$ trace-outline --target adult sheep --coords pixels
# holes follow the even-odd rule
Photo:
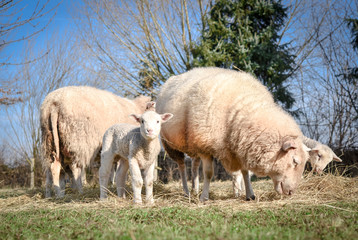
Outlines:
[[[184,160],[184,152],[194,158],[200,158],[203,164],[204,178],[203,192],[199,200],[204,201],[209,198],[209,186],[213,171],[212,160],[214,156],[221,161],[225,169],[231,173],[241,170],[243,174],[247,196],[253,196],[248,171],[252,171],[259,176],[268,176],[272,178],[275,190],[281,194],[292,194],[300,181],[308,155],[307,149],[302,142],[302,132],[292,117],[275,104],[272,95],[261,83],[248,73],[234,71],[217,68],[197,68],[185,73],[169,78],[162,87],[158,96],[156,109],[158,113],[170,112],[177,117],[162,127],[161,136],[163,145],[170,157],[178,163],[179,171],[183,173],[182,179],[186,179]],[[185,192],[189,194],[187,186],[183,186]]]
[[[322,174],[325,168],[331,161],[342,162],[342,161],[333,151],[330,147],[326,145],[314,140],[304,136],[303,138],[303,142],[309,149],[309,156],[308,161],[311,165],[313,170],[319,174]],[[245,189],[243,178],[241,171],[232,173],[233,181],[233,188],[234,196],[237,197],[239,196],[239,192]],[[191,167],[193,177],[192,182],[192,189],[197,195],[199,191],[199,180],[198,175],[200,160],[194,159],[192,161],[192,169]],[[246,196],[247,200],[251,196]],[[248,175],[252,175],[251,171]]]
[[[309,161],[312,167],[313,171],[318,172],[316,173],[322,174],[324,169],[331,161],[342,162],[342,161],[333,151],[330,147],[315,140],[305,137],[303,137],[303,143],[308,147],[311,149],[309,153],[309,157],[308,161]]]
[[[79,192],[82,192],[81,171],[98,157],[105,131],[112,125],[119,122],[137,124],[135,121],[128,117],[132,112],[140,114],[143,113],[150,98],[141,96],[133,100],[119,97],[107,91],[85,86],[72,86],[58,89],[47,95],[41,106],[40,120],[42,137],[42,164],[46,173],[46,197],[51,197],[51,186],[54,185],[56,197],[64,197],[64,173],[61,169],[65,171],[71,175]]]

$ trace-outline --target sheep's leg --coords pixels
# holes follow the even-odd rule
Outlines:
[[[194,191],[194,194],[198,195],[199,193],[199,172],[200,162],[200,158],[193,158],[192,161],[192,170],[191,168],[192,174],[192,191]]]
[[[46,168],[46,180],[45,184],[46,186],[45,197],[47,198],[51,197],[51,190],[53,182],[51,170],[49,167],[47,170]]]
[[[145,168],[144,175],[144,182],[146,190],[146,203],[148,204],[152,204],[154,203],[153,192],[154,171],[155,165],[155,160],[146,170]]]
[[[240,193],[244,188],[244,185],[243,176],[240,170],[232,173],[233,189],[234,195],[237,199],[239,197]]]
[[[202,155],[200,156],[203,166],[204,180],[203,191],[200,197],[200,201],[203,202],[208,200],[209,198],[209,192],[210,182],[212,178],[214,170],[213,165],[213,160],[211,156],[206,155]]]
[[[60,183],[60,178],[61,164],[58,160],[54,160],[51,164],[50,169],[51,167],[52,179],[55,191],[57,197],[64,197],[64,192],[61,188]]]
[[[142,204],[141,191],[143,185],[143,181],[138,163],[136,159],[131,159],[130,157],[129,162],[129,166],[130,172],[132,179],[132,185],[133,193],[134,203],[138,204]]]
[[[169,155],[178,165],[179,174],[180,174],[182,182],[184,192],[186,196],[190,196],[189,190],[188,188],[187,181],[186,168],[184,158],[184,153],[171,148],[165,141],[162,141],[163,146]]]
[[[78,167],[77,164],[73,164],[69,166],[71,167],[70,168],[72,172],[74,181],[76,185],[76,187],[79,193],[81,194],[83,193],[82,184],[82,177],[81,179],[82,173],[81,174],[82,170],[82,167]]]
[[[114,156],[111,152],[110,150],[106,151],[102,150],[101,157],[101,165],[99,171],[100,194],[100,199],[103,200],[107,198],[107,190],[110,172],[113,164]]]
[[[118,197],[126,198],[125,197],[125,184],[129,165],[128,161],[124,160],[120,160],[114,168],[118,169],[116,171],[115,180],[116,178],[117,191]]]
[[[182,159],[176,159],[175,161],[177,162],[178,166],[178,168],[181,178],[184,192],[186,196],[190,196],[190,193],[188,188],[187,179],[186,168],[184,158]]]
[[[251,200],[255,200],[255,196],[251,185],[251,181],[250,177],[251,178],[249,174],[248,170],[241,170],[245,184],[246,195],[246,199],[247,201]]]

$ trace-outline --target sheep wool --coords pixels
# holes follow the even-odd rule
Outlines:
[[[227,171],[231,173],[242,170],[247,188],[248,169],[259,176],[270,176],[273,180],[277,193],[292,194],[300,180],[308,157],[308,152],[302,141],[302,132],[293,118],[276,104],[270,92],[256,79],[248,73],[211,67],[207,68],[197,68],[185,73],[169,78],[162,87],[158,96],[156,107],[158,113],[171,112],[177,117],[162,127],[161,136],[163,145],[168,153],[179,165],[179,169],[182,174],[182,180],[186,178],[183,169],[183,158],[185,153],[194,158],[198,157],[203,161],[204,183],[203,192],[200,199],[204,201],[208,199],[209,183],[213,173],[212,164],[212,157],[219,159]],[[183,181],[184,192],[188,191]]]
[[[46,197],[50,197],[52,183],[54,186],[56,195],[61,198],[64,194],[64,174],[60,172],[61,168],[73,175],[77,187],[80,192],[82,191],[81,174],[82,170],[93,162],[95,158],[99,158],[99,152],[101,148],[103,135],[108,127],[118,122],[136,124],[138,124],[128,116],[132,113],[142,114],[146,108],[146,103],[150,101],[149,97],[140,96],[133,100],[119,97],[107,91],[85,86],[71,86],[58,89],[48,94],[41,105],[40,114],[40,119],[42,139],[42,164],[46,173]]]

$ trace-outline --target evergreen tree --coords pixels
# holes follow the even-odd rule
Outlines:
[[[253,74],[268,87],[269,90],[273,93],[275,100],[281,102],[286,109],[290,109],[295,101],[290,93],[284,85],[285,81],[289,78],[293,71],[294,56],[290,54],[288,44],[279,44],[280,37],[279,32],[283,26],[286,15],[286,10],[281,3],[281,1],[257,0],[218,0],[211,4],[211,9],[205,21],[201,38],[197,45],[193,47],[193,66],[214,66],[233,69],[239,69]]]

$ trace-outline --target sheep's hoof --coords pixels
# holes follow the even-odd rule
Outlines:
[[[251,196],[246,198],[246,201],[256,200],[254,199],[256,198],[255,195],[251,195]]]

